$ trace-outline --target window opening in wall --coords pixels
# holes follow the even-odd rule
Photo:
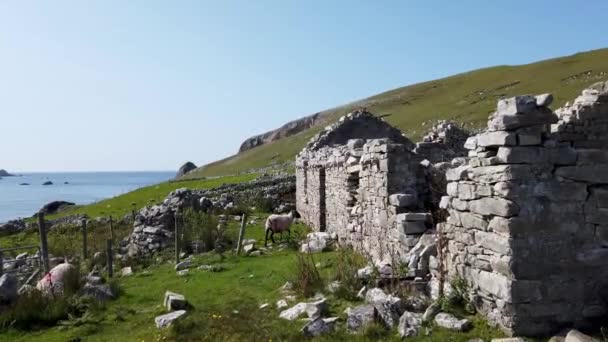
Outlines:
[[[348,193],[347,202],[347,207],[352,208],[358,204],[359,191],[360,183],[360,175],[359,171],[350,173],[347,179],[347,189]]]

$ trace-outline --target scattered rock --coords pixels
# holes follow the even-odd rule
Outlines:
[[[181,277],[184,277],[188,275],[189,273],[189,269],[185,269],[183,270],[177,271],[177,275]]]
[[[566,336],[565,341],[566,342],[600,342],[600,340],[594,338],[585,334],[584,334],[577,330],[570,330]]]
[[[191,267],[192,263],[193,262],[189,259],[188,259],[179,263],[175,266],[175,270],[180,271],[178,270],[183,270]]]
[[[466,319],[459,319],[452,315],[448,313],[440,313],[436,315],[434,320],[436,325],[443,328],[456,331],[465,331],[471,328],[472,326],[470,321]]]
[[[312,337],[316,337],[333,331],[335,327],[335,324],[337,320],[337,317],[329,318],[324,319],[320,317],[313,320],[304,326],[301,331],[305,336]]]
[[[366,302],[373,305],[376,309],[380,317],[388,327],[392,328],[398,324],[401,316],[404,312],[404,306],[402,300],[396,296],[388,295],[378,288],[373,288],[366,292]]]
[[[378,313],[376,309],[373,305],[361,305],[347,311],[348,316],[347,321],[347,328],[353,331],[357,331],[373,322],[378,320]]]
[[[289,306],[286,300],[285,299],[281,299],[276,302],[276,305],[277,309],[281,310],[287,308]]]
[[[417,336],[422,325],[422,315],[420,314],[405,311],[399,320],[398,330],[400,337],[404,338],[405,337],[410,337]]]
[[[186,309],[188,304],[186,299],[183,295],[169,291],[166,291],[164,297],[163,306],[169,311],[181,310]]]
[[[294,306],[281,312],[279,315],[280,318],[292,321],[298,318],[303,314],[306,312],[306,303],[299,303]]]
[[[178,310],[180,311],[176,311],[156,317],[155,320],[156,327],[160,329],[165,328],[169,326],[175,321],[179,319],[185,315],[187,311],[183,310]]]
[[[16,278],[13,274],[9,273],[4,273],[0,278],[0,302],[5,303],[11,303],[17,298],[18,294],[18,283]]]
[[[374,266],[367,266],[358,270],[357,271],[357,277],[360,279],[368,279],[372,276],[374,268],[372,267]]]
[[[121,274],[123,277],[130,276],[133,274],[132,267],[128,266],[129,267],[123,267],[121,270]]]
[[[307,314],[308,318],[313,319],[317,318],[322,317],[323,313],[327,310],[327,306],[326,299],[324,298],[314,302],[309,303],[305,303],[301,302],[290,308],[281,312],[279,317],[288,320],[294,320],[298,318],[305,313]]]
[[[518,337],[512,337],[510,338],[500,338],[492,339],[491,342],[526,342],[524,338]]]
[[[433,320],[437,314],[441,311],[441,307],[439,303],[437,302],[433,302],[432,304],[428,306],[424,313],[422,317],[423,322],[429,322]]]
[[[265,304],[260,305],[259,308],[260,309],[262,310],[268,308],[269,306],[269,304],[267,303],[263,303]]]

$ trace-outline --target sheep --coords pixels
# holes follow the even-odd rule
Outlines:
[[[265,226],[265,246],[267,246],[268,236],[270,232],[270,238],[273,244],[275,242],[273,237],[274,233],[280,233],[282,238],[282,233],[287,230],[289,239],[290,237],[290,227],[295,217],[295,211],[293,210],[288,214],[284,215],[280,215],[274,214],[269,216],[266,221]]]

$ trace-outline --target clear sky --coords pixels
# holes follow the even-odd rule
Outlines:
[[[565,1],[356,1],[288,1],[178,1],[78,0],[68,1],[0,0],[0,167],[14,171],[173,170],[189,159],[198,165],[234,154],[244,138],[276,127],[289,120],[396,87],[495,64],[519,64],[608,46],[606,27],[607,0]]]

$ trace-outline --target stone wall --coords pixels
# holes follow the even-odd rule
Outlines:
[[[603,83],[586,90],[572,104],[553,112],[547,107],[553,98],[547,94],[535,97],[521,96],[499,101],[496,113],[491,116],[486,131],[467,140],[465,146],[469,151],[469,163],[447,171],[447,196],[442,198],[441,206],[449,210],[448,221],[437,226],[447,239],[445,260],[449,277],[460,276],[469,284],[473,302],[489,319],[511,333],[519,335],[546,335],[570,326],[584,328],[598,319],[605,318],[608,298],[608,153],[608,85]]]
[[[171,192],[160,204],[143,207],[136,216],[133,232],[127,239],[126,246],[120,250],[118,254],[128,254],[129,256],[146,255],[172,245],[174,241],[175,222],[174,215],[176,211],[182,212],[187,209],[221,212],[236,205],[252,205],[251,199],[264,198],[271,204],[272,209],[279,207],[287,200],[292,202],[295,189],[295,177],[291,175],[276,175],[260,177],[252,181],[235,184],[226,184],[216,188],[195,190],[183,188]]]

